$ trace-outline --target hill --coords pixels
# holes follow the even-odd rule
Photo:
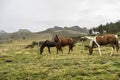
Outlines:
[[[70,36],[71,37],[75,36],[86,35],[88,33],[88,29],[86,28],[80,28],[79,26],[65,27],[63,28],[61,27],[56,26],[52,28],[49,28],[46,30],[39,33],[51,33],[53,35],[57,34],[63,37]]]
[[[9,35],[10,34],[4,31],[5,30],[0,30],[0,40],[6,40]]]
[[[32,34],[32,32],[26,29],[19,29],[18,31],[11,34],[10,37],[12,39],[16,39],[23,38],[23,39],[27,37],[28,35]]]
[[[26,36],[31,33],[29,30],[25,29],[20,29],[16,32],[10,33],[8,33],[3,30],[0,31],[0,40],[9,39],[15,39],[20,38]]]
[[[79,26],[65,27],[64,28],[57,26],[52,27],[54,28],[49,28],[43,31],[39,32],[32,32],[26,29],[20,29],[16,32],[10,33],[8,33],[3,30],[0,31],[0,41],[7,41],[11,40],[24,39],[22,40],[27,39],[37,40],[46,39],[52,39],[52,37],[56,34],[60,35],[62,37],[70,36],[71,37],[75,36],[86,35],[88,33],[88,29],[86,28],[80,28]]]

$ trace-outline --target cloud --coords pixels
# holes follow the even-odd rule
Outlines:
[[[22,28],[26,28],[32,31],[39,31],[49,28],[47,27],[60,26],[72,26],[77,25],[81,27],[88,27],[88,28],[100,25],[101,24],[105,24],[108,22],[114,22],[120,19],[119,12],[120,14],[120,9],[119,4],[120,6],[120,1],[118,0],[0,0],[0,29],[3,29],[9,32],[17,31],[18,29]]]

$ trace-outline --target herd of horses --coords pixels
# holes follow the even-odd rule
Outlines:
[[[40,54],[42,54],[45,47],[47,47],[49,52],[50,53],[51,53],[50,48],[51,47],[56,47],[57,51],[57,55],[59,50],[60,51],[63,53],[62,47],[66,46],[70,46],[69,47],[68,55],[70,52],[71,51],[73,51],[73,45],[74,47],[73,43],[73,39],[71,38],[59,38],[57,34],[56,36],[55,34],[54,41],[51,41],[47,40],[41,45],[40,50]]]
[[[93,52],[93,49],[96,45],[98,47],[98,51],[100,56],[101,56],[101,51],[100,47],[101,45],[105,45],[110,44],[112,46],[112,50],[110,55],[111,57],[114,52],[116,48],[117,53],[119,49],[119,43],[118,36],[113,34],[106,34],[108,35],[99,36],[95,36],[90,42],[88,48],[89,48],[89,52],[90,56]],[[50,54],[51,53],[50,48],[51,47],[56,47],[57,51],[57,55],[59,50],[60,51],[63,53],[62,47],[66,46],[70,47],[69,48],[68,54],[73,51],[74,44],[73,43],[73,39],[71,38],[60,38],[57,34],[56,36],[55,34],[54,39],[53,41],[47,40],[44,42],[43,43],[40,47],[40,54],[42,54],[44,50],[45,47],[47,47]]]

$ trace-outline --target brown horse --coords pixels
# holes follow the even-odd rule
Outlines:
[[[101,57],[101,54],[100,45],[104,45],[111,44],[112,46],[112,51],[110,55],[111,57],[113,53],[115,48],[116,48],[117,53],[119,48],[118,36],[116,35],[110,34],[106,34],[108,35],[100,36],[96,36],[90,41],[89,48],[89,54],[92,54],[93,53],[93,49],[95,45],[98,47],[98,51]]]
[[[57,53],[58,55],[58,50],[61,50],[63,54],[62,47],[66,46],[70,46],[69,47],[68,55],[70,52],[71,51],[73,51],[73,42],[72,38],[59,38],[58,35],[55,35],[54,40],[55,44],[56,42]]]

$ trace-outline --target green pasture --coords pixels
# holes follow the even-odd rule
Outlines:
[[[120,80],[120,54],[115,53],[113,56],[109,56],[109,55],[111,51],[111,47],[105,47],[105,46],[101,48],[102,52],[102,56],[99,56],[97,49],[94,49],[94,51],[93,55],[88,55],[88,49],[83,46],[86,44],[88,44],[88,42],[84,42],[83,44],[79,43],[78,42],[74,48],[74,50],[71,54],[67,54],[68,50],[68,47],[64,47],[63,50],[64,54],[61,53],[57,54],[56,53],[56,48],[51,48],[51,54],[49,54],[47,49],[46,47],[42,55],[39,54],[39,47],[35,46],[37,47],[32,48],[24,49],[25,48],[20,46],[24,46],[24,43],[18,43],[16,40],[15,42],[3,44],[0,44],[1,48],[0,46],[0,80]]]

